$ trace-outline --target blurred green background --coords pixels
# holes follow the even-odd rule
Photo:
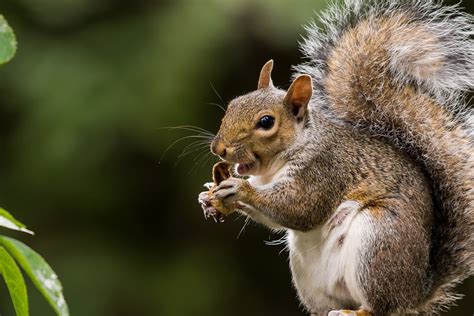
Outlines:
[[[221,109],[209,103],[221,104],[244,92],[255,89],[260,66],[270,58],[275,58],[274,82],[281,87],[288,87],[291,65],[301,61],[297,42],[304,33],[302,25],[314,17],[314,13],[325,6],[324,1],[310,0],[289,1],[277,0],[234,1],[223,0],[1,0],[0,9],[16,32],[19,47],[17,56],[0,70],[0,204],[35,231],[36,237],[15,235],[43,254],[62,279],[72,316],[166,315],[302,315],[290,278],[287,255],[282,244],[274,247],[263,242],[280,238],[252,223],[239,235],[245,219],[230,218],[224,225],[204,220],[196,199],[204,182],[210,179],[210,168],[215,160],[203,149],[178,162],[178,156],[191,139],[182,140],[164,154],[167,147],[181,137],[193,134],[185,131],[162,129],[166,126],[194,125],[216,132],[222,115]],[[471,279],[460,288],[468,296],[447,315],[473,315],[474,285]],[[54,315],[45,302],[31,286],[29,290],[32,315]],[[0,314],[13,315],[6,287],[2,285],[0,293]],[[474,12],[474,3],[466,2],[469,11]]]

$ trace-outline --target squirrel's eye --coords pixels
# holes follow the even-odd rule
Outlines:
[[[266,116],[261,117],[257,124],[257,127],[260,128],[267,130],[272,128],[274,124],[275,118],[269,115],[264,115]]]

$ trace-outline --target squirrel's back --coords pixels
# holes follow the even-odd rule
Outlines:
[[[304,73],[312,75],[315,83],[315,99],[313,111],[318,111],[352,128],[363,129],[385,138],[411,155],[421,164],[432,182],[435,202],[435,222],[433,230],[431,258],[433,289],[425,310],[431,312],[438,310],[451,303],[458,297],[451,292],[454,286],[472,274],[474,270],[474,201],[473,118],[471,109],[465,104],[465,93],[474,88],[474,32],[472,15],[460,12],[457,6],[444,7],[437,1],[369,0],[346,0],[342,6],[333,6],[322,17],[324,26],[321,30],[314,23],[307,28],[309,34],[302,44],[302,50],[309,61],[296,67],[297,74]]]

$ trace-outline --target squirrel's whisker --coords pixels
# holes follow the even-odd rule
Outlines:
[[[206,104],[217,106],[219,108],[224,112],[227,110],[221,105],[217,103],[209,102]]]
[[[182,141],[187,139],[198,138],[204,139],[208,139],[209,138],[203,135],[187,135],[189,136],[184,136],[178,139],[173,142],[166,148],[164,152],[160,158],[160,162],[162,160],[167,153],[173,146]]]
[[[160,127],[157,129],[176,130],[182,130],[196,132],[202,134],[207,135],[211,137],[215,137],[215,135],[209,131],[203,128],[195,126],[189,125],[180,125],[182,126],[166,127]]]
[[[223,104],[224,103],[223,99],[219,93],[218,93],[216,88],[215,87],[210,80],[209,82],[213,90],[216,95],[220,100]]]
[[[179,156],[184,156],[189,154],[196,150],[203,149],[208,149],[209,145],[208,142],[195,142],[193,143],[188,145],[184,148],[182,152]]]
[[[179,161],[192,154],[198,153],[200,155],[203,153],[208,153],[207,146],[205,147],[197,147],[184,153],[181,153],[178,157],[178,161]]]
[[[206,151],[205,148],[198,148],[188,153],[187,154],[178,156],[177,160],[175,164],[176,165],[187,156],[191,154],[192,153],[197,153],[198,156],[202,156],[202,155],[207,153],[207,149]]]
[[[197,152],[203,150],[207,150],[207,146],[195,146],[192,148],[190,148],[178,155],[178,159],[181,159],[189,155]]]
[[[245,229],[249,224],[251,220],[251,218],[247,216],[244,221],[244,223],[237,236],[236,239],[239,239],[241,235],[245,230]]]

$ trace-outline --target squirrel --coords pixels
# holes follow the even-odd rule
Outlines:
[[[229,104],[218,132],[211,144],[211,152],[235,167],[235,174],[215,187],[211,195],[228,208],[244,214],[273,230],[286,232],[292,278],[299,298],[306,311],[313,315],[350,315],[437,314],[452,306],[459,297],[453,288],[474,273],[474,167],[473,116],[465,97],[474,86],[474,67],[473,16],[461,11],[458,5],[446,6],[435,0],[345,0],[341,5],[332,5],[322,16],[322,27],[310,23],[300,47],[307,61],[294,67],[294,78],[287,91],[274,87],[271,76],[274,61],[267,62],[261,70],[257,90],[233,99]],[[199,202],[206,213],[213,213],[208,191],[199,194]]]

